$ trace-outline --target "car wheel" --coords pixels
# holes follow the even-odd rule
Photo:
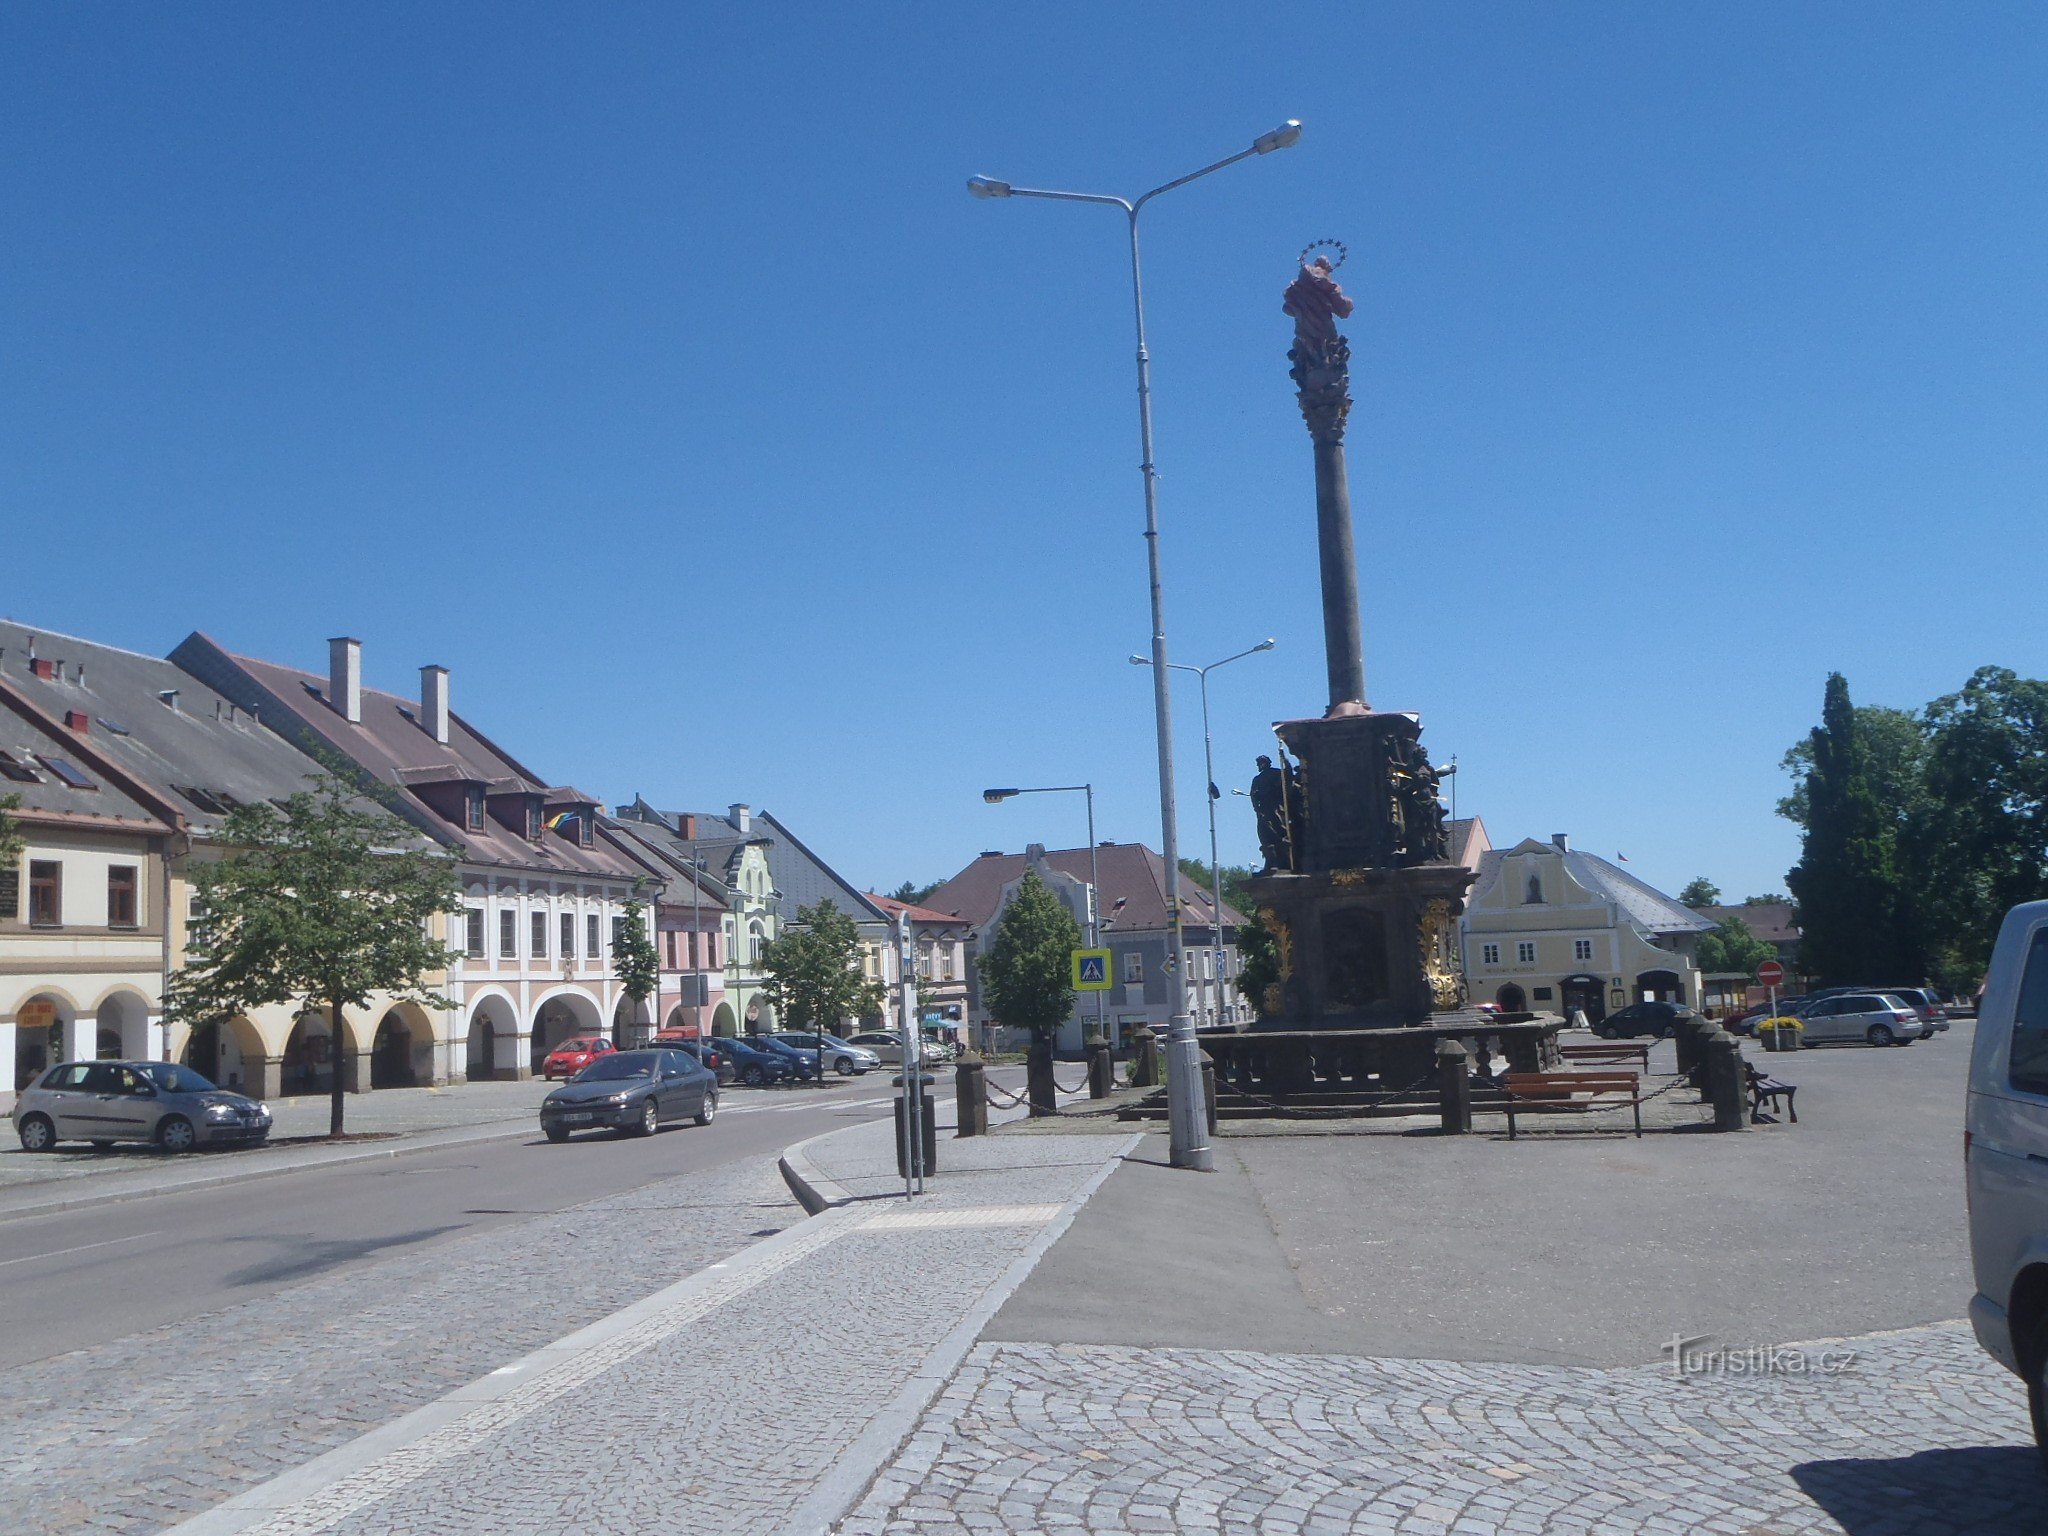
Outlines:
[[[23,1118],[18,1127],[19,1140],[24,1152],[39,1153],[52,1150],[56,1144],[53,1121],[41,1114],[32,1114]]]
[[[1613,1027],[1603,1024],[1594,1028],[1594,1032],[1597,1037],[1610,1040],[1616,1038],[1618,1033]]]
[[[707,1090],[699,1110],[693,1119],[698,1126],[707,1126],[711,1124],[717,1111],[717,1097],[715,1093]]]
[[[179,1153],[191,1150],[196,1142],[196,1133],[191,1122],[183,1115],[172,1115],[166,1117],[158,1126],[156,1134],[157,1145],[166,1152]]]
[[[1670,1039],[1675,1033],[1675,1025],[1670,1022],[1665,1022],[1656,1029],[1655,1034],[1657,1039]]]
[[[659,1125],[659,1113],[657,1103],[651,1097],[643,1107],[636,1129],[636,1134],[643,1137],[651,1137],[657,1133]]]
[[[1895,1036],[1890,1027],[1882,1024],[1875,1024],[1868,1029],[1867,1038],[1869,1044],[1880,1047],[1889,1046],[1895,1043]]]
[[[566,1127],[552,1126],[545,1126],[542,1131],[550,1143],[560,1143],[567,1140],[570,1133]]]
[[[744,1069],[741,1079],[744,1084],[756,1087],[763,1086],[765,1082],[765,1071],[758,1065],[749,1065]]]
[[[842,1056],[835,1061],[835,1069],[839,1076],[851,1076],[855,1074],[855,1065],[850,1058]]]

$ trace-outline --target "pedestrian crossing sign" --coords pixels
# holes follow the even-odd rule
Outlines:
[[[1079,991],[1103,991],[1112,988],[1110,950],[1077,948],[1072,951],[1072,986]]]

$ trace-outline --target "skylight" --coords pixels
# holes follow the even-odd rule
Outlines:
[[[0,774],[11,780],[27,783],[41,783],[40,778],[31,766],[16,759],[4,751],[0,751]]]
[[[126,736],[132,734],[125,726],[104,717],[96,717],[100,726],[109,733],[119,736]]]
[[[97,790],[98,785],[69,761],[59,757],[42,755],[39,760],[68,787],[83,790]]]

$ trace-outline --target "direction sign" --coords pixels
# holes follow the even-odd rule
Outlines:
[[[1071,951],[1072,973],[1072,985],[1076,991],[1103,991],[1111,989],[1111,952],[1106,949],[1075,948]]]
[[[1766,987],[1774,988],[1781,984],[1784,978],[1784,968],[1777,960],[1769,960],[1759,965],[1756,974],[1758,983]]]

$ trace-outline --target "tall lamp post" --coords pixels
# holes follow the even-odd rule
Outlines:
[[[1163,603],[1149,376],[1138,231],[1140,212],[1152,199],[1250,157],[1293,146],[1302,136],[1300,121],[1289,120],[1235,154],[1129,199],[1118,196],[1026,188],[979,175],[967,182],[969,193],[984,200],[1026,197],[1114,206],[1126,213],[1133,289],[1141,458],[1152,626],[1152,654],[1163,860],[1168,871],[1177,871],[1178,844],[1172,751],[1170,694]],[[1171,1161],[1174,1166],[1208,1171],[1214,1167],[1199,1076],[1200,1058],[1186,999],[1184,931],[1177,887],[1170,885],[1166,898],[1169,927],[1167,964],[1178,992],[1172,999],[1167,1058]]]
[[[1022,794],[1080,792],[1086,796],[1090,869],[1087,933],[1089,948],[1099,948],[1098,914],[1100,902],[1098,857],[1093,810],[1092,783],[1072,786],[1054,786],[1030,788],[991,788],[983,791],[984,802],[993,805]],[[1104,1022],[1103,994],[1099,991],[1094,994],[1098,1036],[1108,1040]]]
[[[1224,956],[1223,921],[1216,805],[1221,793],[1215,782],[1207,679],[1210,672],[1237,660],[1273,649],[1277,642],[1270,637],[1252,647],[1204,666],[1168,662],[1168,669],[1195,673],[1199,677],[1204,733],[1206,794],[1211,848],[1213,919],[1211,972],[1217,983],[1218,1012],[1221,1012],[1221,982]],[[1134,654],[1128,658],[1132,665],[1151,666],[1150,658]]]

